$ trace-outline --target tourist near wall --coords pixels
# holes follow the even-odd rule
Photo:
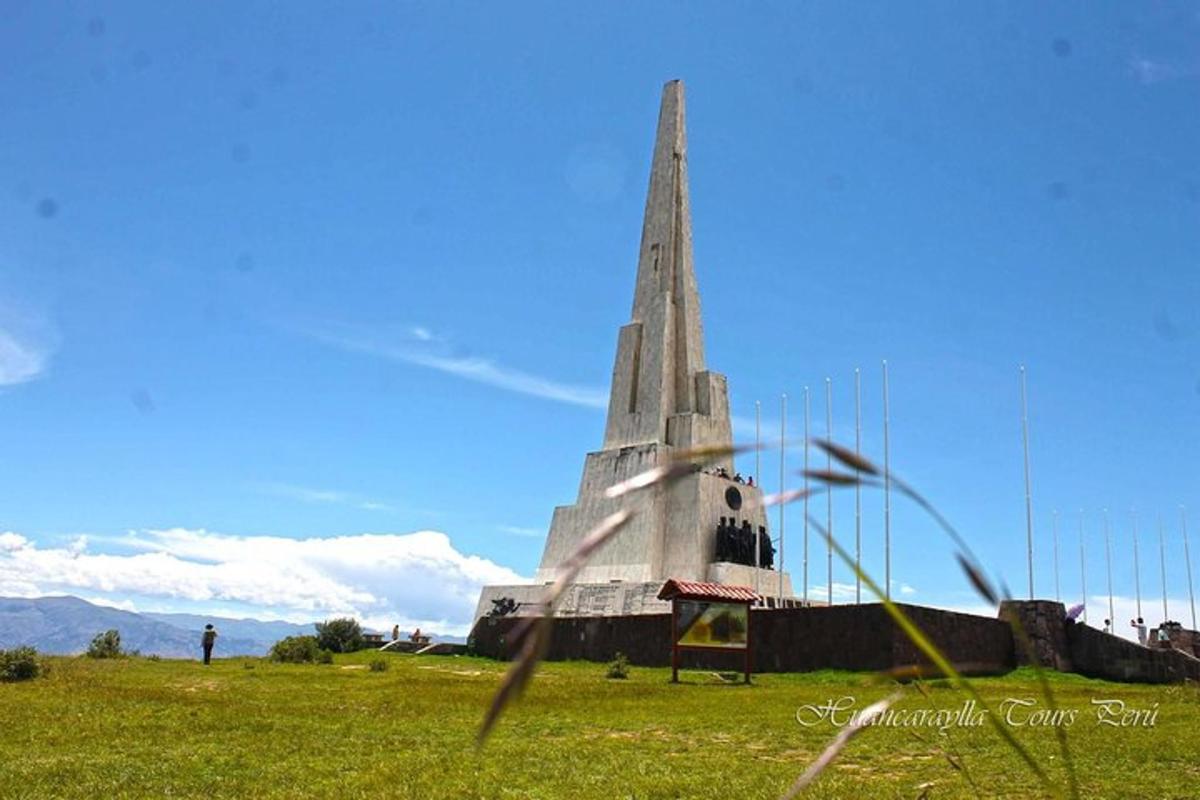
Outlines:
[[[758,672],[803,672],[824,669],[882,671],[929,664],[892,621],[880,603],[798,609],[756,610],[751,613],[753,671]],[[1115,681],[1163,683],[1200,679],[1200,660],[1179,650],[1144,647],[1079,623],[1067,623],[1063,604],[1046,601],[1009,601],[1004,604],[1005,612],[1019,615],[1041,664],[1047,667]],[[555,618],[547,660],[609,661],[620,651],[635,665],[663,667],[670,665],[670,616],[665,613],[627,616]],[[965,674],[994,674],[1006,672],[1028,662],[1007,620],[902,604],[903,610]],[[470,644],[476,654],[507,660],[516,653],[511,634],[524,619],[519,617],[481,618],[471,633]],[[682,668],[740,669],[740,654],[684,652]]]

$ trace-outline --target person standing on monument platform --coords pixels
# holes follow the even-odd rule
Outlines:
[[[1131,626],[1135,628],[1137,631],[1139,643],[1143,646],[1147,646],[1147,628],[1142,617],[1139,617],[1135,620],[1131,620]]]
[[[206,625],[202,637],[203,663],[208,666],[211,662],[211,658],[216,639],[218,635],[212,623]]]

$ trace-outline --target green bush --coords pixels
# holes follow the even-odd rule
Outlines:
[[[122,651],[119,631],[112,629],[96,636],[92,641],[86,653],[88,657],[100,659],[119,658],[126,654]]]
[[[33,679],[46,671],[44,664],[40,661],[37,651],[31,647],[20,647],[8,650],[0,650],[0,682],[13,682]]]
[[[312,663],[316,662],[321,652],[315,636],[301,635],[303,636],[290,636],[278,641],[272,646],[269,656],[272,661],[283,663]]]
[[[362,647],[363,640],[361,627],[357,621],[352,618],[339,618],[316,624],[316,640],[320,648],[336,653],[347,653],[355,651]]]
[[[617,652],[614,659],[609,664],[607,670],[607,677],[611,679],[627,679],[629,671],[629,665],[627,657],[622,652]]]
[[[333,664],[333,655],[331,651],[323,649],[319,649],[316,658],[316,663],[321,664]]]
[[[369,668],[371,672],[383,672],[388,670],[389,666],[389,662],[382,658],[376,658],[369,662]]]

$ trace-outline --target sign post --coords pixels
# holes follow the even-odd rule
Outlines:
[[[726,652],[743,652],[744,683],[749,683],[752,669],[750,611],[750,606],[758,600],[758,595],[748,587],[684,581],[672,579],[666,582],[658,595],[658,599],[671,600],[672,682],[677,684],[681,649],[687,649]]]

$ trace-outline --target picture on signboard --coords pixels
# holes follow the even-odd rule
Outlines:
[[[747,647],[748,605],[743,603],[722,603],[680,600],[678,604],[678,644],[682,646],[710,647],[740,649]]]

